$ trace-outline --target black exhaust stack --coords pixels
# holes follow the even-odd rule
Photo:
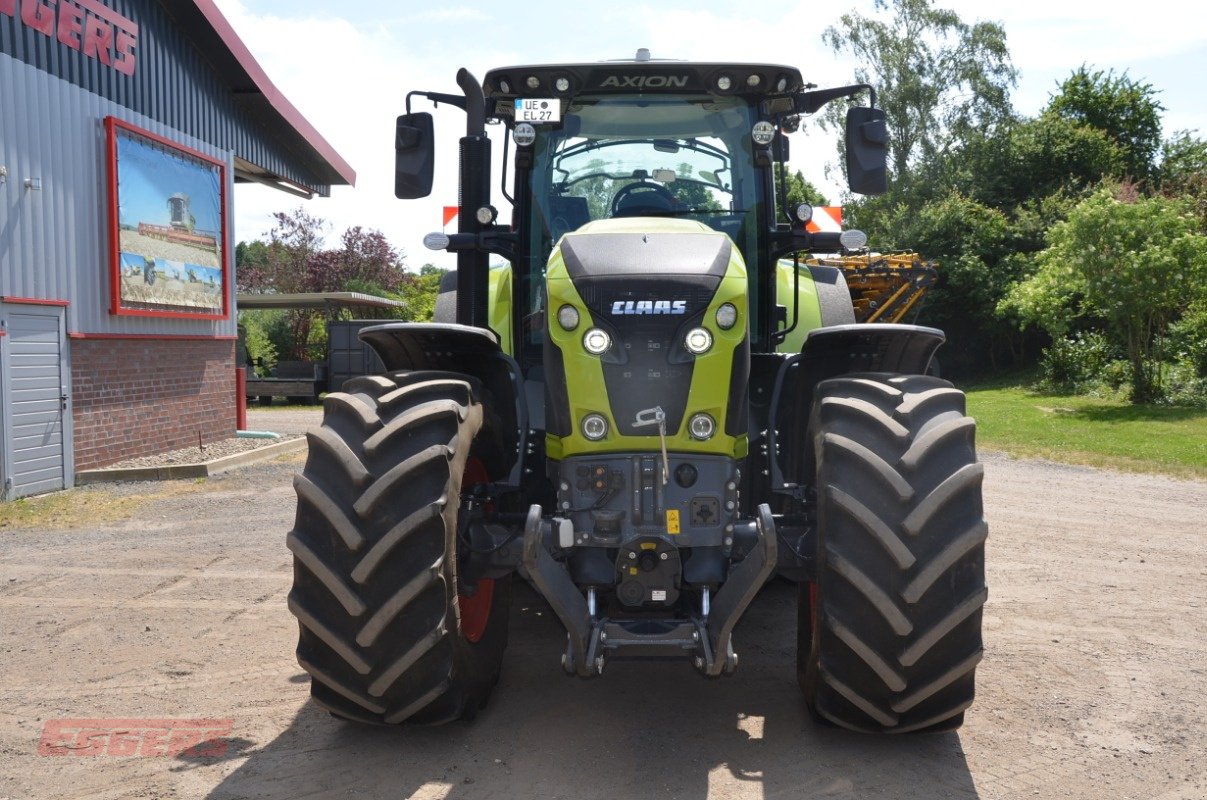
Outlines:
[[[458,233],[478,235],[485,227],[477,218],[477,211],[490,204],[490,142],[485,132],[485,101],[482,86],[469,71],[463,68],[458,71],[456,81],[466,97],[467,127],[466,136],[460,140],[460,176],[458,226]],[[488,254],[475,249],[458,251],[457,270],[456,320],[460,324],[483,328],[488,326]]]

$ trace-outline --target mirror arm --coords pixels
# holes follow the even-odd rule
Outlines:
[[[467,136],[485,136],[485,99],[482,87],[475,77],[465,68],[460,68],[455,78],[465,97],[461,99],[461,107],[467,110]]]
[[[810,232],[802,228],[793,227],[789,230],[780,229],[772,233],[770,255],[773,264],[782,257],[798,252],[806,252],[835,253],[843,251],[839,233],[831,232]]]
[[[405,100],[406,114],[411,114],[411,98],[416,95],[428,98],[437,106],[441,103],[444,103],[455,106],[463,110],[467,109],[467,102],[465,97],[443,93],[423,91],[411,91],[406,95]]]
[[[833,100],[844,97],[851,97],[865,90],[869,93],[870,107],[876,108],[876,91],[870,84],[862,83],[858,84],[803,92],[793,96],[794,110],[801,113],[812,114]]]
[[[479,233],[457,233],[448,235],[449,244],[443,251],[452,253],[471,252],[484,252],[500,256],[510,261],[514,260],[519,242],[519,237],[516,232],[499,228],[485,230]]]

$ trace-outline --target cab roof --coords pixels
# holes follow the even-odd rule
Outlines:
[[[557,98],[586,94],[636,94],[640,93],[707,94],[762,99],[783,98],[806,89],[800,70],[784,65],[752,63],[696,62],[643,58],[641,50],[637,59],[589,63],[532,65],[495,68],[486,73],[483,87],[486,98],[508,100],[524,97]]]

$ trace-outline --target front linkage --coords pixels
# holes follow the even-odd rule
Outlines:
[[[709,588],[703,587],[698,608],[686,617],[610,617],[600,615],[594,587],[589,587],[585,598],[564,564],[553,557],[554,553],[566,553],[576,543],[556,532],[567,528],[569,521],[563,518],[543,519],[540,506],[533,505],[529,512],[523,539],[523,566],[533,583],[548,601],[568,632],[568,645],[561,664],[568,673],[586,677],[602,674],[607,655],[628,656],[689,655],[697,669],[711,678],[735,670],[738,660],[732,641],[732,630],[759,589],[775,570],[777,555],[776,535],[770,509],[765,504],[759,507],[757,520],[752,523],[754,543],[743,559],[735,564],[714,598]],[[617,572],[632,572],[634,576],[659,570],[659,562],[678,561],[678,552],[671,546],[653,537],[638,539],[621,549]],[[668,589],[649,589],[654,596],[665,599]],[[664,578],[673,576],[676,569],[664,570]]]

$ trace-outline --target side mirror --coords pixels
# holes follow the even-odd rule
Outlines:
[[[868,195],[885,193],[887,189],[887,153],[888,135],[884,111],[876,108],[853,107],[848,110],[846,124],[846,161],[849,186],[852,192]]]
[[[429,196],[432,189],[434,165],[434,135],[432,114],[425,112],[402,115],[397,118],[395,143],[396,159],[395,196],[401,199],[415,199]]]

